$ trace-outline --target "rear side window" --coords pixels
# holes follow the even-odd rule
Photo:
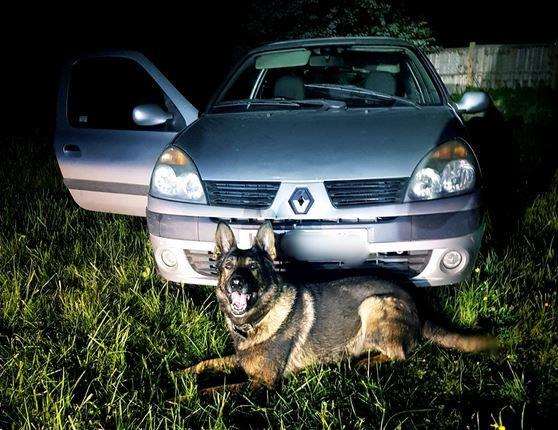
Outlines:
[[[132,113],[134,107],[143,104],[156,104],[174,114],[174,108],[161,89],[147,72],[138,64],[131,59],[106,57],[80,60],[73,66],[70,81],[68,107],[68,120],[73,127],[104,129],[145,130],[147,127],[140,127],[133,122]],[[172,124],[165,124],[159,126],[149,127],[149,129],[165,130]]]

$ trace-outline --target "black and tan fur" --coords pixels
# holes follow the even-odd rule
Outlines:
[[[450,332],[427,321],[422,321],[414,301],[405,290],[392,282],[368,277],[356,277],[329,282],[294,286],[283,282],[274,269],[273,260],[276,256],[274,233],[270,223],[263,224],[257,234],[254,246],[248,250],[238,250],[232,230],[225,223],[219,223],[216,235],[216,254],[219,270],[217,296],[233,340],[236,353],[230,356],[207,360],[185,370],[197,374],[209,371],[223,372],[241,367],[254,383],[272,386],[284,375],[296,372],[312,364],[337,362],[347,358],[371,358],[372,362],[404,359],[423,337],[443,346],[464,351],[478,351],[494,345],[492,338],[481,336],[466,336]],[[244,315],[238,316],[232,311],[229,293],[230,279],[240,271],[251,280],[251,287],[254,292],[251,305]]]

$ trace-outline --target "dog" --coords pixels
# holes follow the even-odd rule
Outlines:
[[[271,223],[267,221],[258,230],[253,246],[249,249],[239,249],[232,231],[226,223],[220,222],[216,230],[215,256],[218,272],[217,297],[236,351],[234,355],[206,360],[185,370],[185,372],[198,375],[207,372],[225,373],[242,368],[254,386],[273,387],[284,376],[319,363],[333,363],[349,358],[360,359],[359,364],[369,364],[405,359],[423,337],[442,346],[468,352],[480,351],[494,347],[495,338],[479,335],[465,335],[454,333],[431,322],[422,320],[414,300],[406,290],[393,282],[371,277],[354,277],[334,281],[296,286],[284,282],[274,268],[274,261],[277,257],[275,238]]]

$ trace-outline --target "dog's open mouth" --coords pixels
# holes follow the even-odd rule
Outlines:
[[[245,313],[247,309],[249,300],[250,300],[251,294],[237,291],[230,292],[230,300],[232,312],[236,315],[241,315]]]

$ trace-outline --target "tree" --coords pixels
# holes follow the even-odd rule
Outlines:
[[[248,37],[261,43],[286,39],[346,36],[373,36],[396,37],[409,41],[420,47],[427,48],[432,47],[435,41],[428,24],[423,20],[414,18],[406,14],[405,10],[401,1],[392,2],[384,0],[271,0],[259,1],[255,0],[250,2],[246,28]]]

